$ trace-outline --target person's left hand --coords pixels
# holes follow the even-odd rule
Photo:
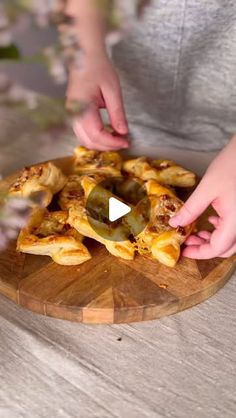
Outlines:
[[[205,210],[210,204],[214,208],[218,216],[213,216],[209,217],[209,222],[215,226],[214,232],[201,231],[196,235],[189,236],[185,243],[186,247],[183,251],[183,255],[190,258],[199,259],[208,259],[216,257],[228,257],[236,253],[236,135],[231,141],[210,165],[201,181],[196,189],[178,213],[170,221],[171,227],[185,226],[196,220]]]

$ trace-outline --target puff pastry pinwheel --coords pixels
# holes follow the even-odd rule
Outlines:
[[[93,228],[88,219],[90,215],[87,213],[86,204],[87,199],[90,193],[95,187],[98,194],[99,202],[104,198],[104,202],[112,194],[104,188],[97,186],[101,177],[87,176],[85,175],[80,178],[70,177],[67,185],[60,195],[59,201],[62,206],[69,208],[69,214],[68,223],[84,236],[94,239],[104,245],[110,253],[117,257],[123,258],[129,260],[134,259],[135,250],[133,245],[125,236],[123,225],[118,225],[113,229],[110,225],[106,224],[105,220],[99,218],[99,213],[95,210],[93,214]],[[73,198],[75,187],[75,181],[79,182],[84,192],[85,193],[78,198]],[[72,198],[67,200],[68,196]]]
[[[155,259],[169,267],[174,267],[176,264],[180,256],[180,247],[184,242],[191,231],[193,227],[193,225],[184,228],[180,227],[174,229],[169,224],[169,219],[182,207],[183,202],[174,195],[173,191],[160,185],[153,180],[149,180],[146,184],[148,194],[149,202],[151,206],[149,220],[147,224],[141,233],[135,236],[137,250],[141,254],[151,255]],[[132,218],[130,221],[131,229],[133,229]]]
[[[110,176],[119,176],[121,173],[122,161],[121,157],[118,152],[106,151],[102,152],[93,150],[89,150],[79,145],[74,152],[75,156],[74,163],[74,169],[75,173],[82,174],[88,174],[97,173],[101,174],[103,173]]]
[[[91,256],[88,250],[82,242],[82,236],[73,228],[68,223],[68,214],[66,211],[48,212],[47,209],[40,208],[33,210],[27,226],[20,232],[17,243],[17,250],[24,253],[49,256],[57,263],[63,265],[78,265],[90,259]]]
[[[35,196],[37,193],[42,192],[42,206],[47,207],[51,202],[54,194],[58,193],[62,189],[66,183],[66,178],[62,171],[52,163],[48,162],[49,163],[44,163],[30,167],[26,167],[22,172],[19,178],[14,182],[10,188],[9,193],[11,195],[30,198]]]
[[[145,157],[142,157],[134,159],[128,160],[124,162],[122,167],[123,171],[141,179],[145,181],[148,180],[153,179],[164,185],[168,185],[180,187],[193,187],[196,183],[196,178],[195,174],[189,171],[178,165],[174,162],[170,160],[152,160]]]

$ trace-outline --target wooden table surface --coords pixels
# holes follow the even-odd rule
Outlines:
[[[31,417],[38,418],[53,416],[67,418],[112,418],[190,418],[234,418],[236,414],[235,372],[236,352],[235,346],[236,330],[235,313],[236,283],[234,275],[224,288],[206,302],[191,309],[157,321],[126,325],[86,325],[40,316],[27,310],[0,296],[0,372],[1,377],[0,394],[0,415],[5,418]],[[75,141],[69,133],[51,136],[38,134],[28,121],[17,118],[14,112],[1,111],[0,156],[0,172],[6,175],[26,164],[71,153]],[[200,172],[213,155],[186,153],[186,158],[190,166],[198,167]],[[178,151],[170,150],[179,161],[185,157]],[[145,146],[140,149],[141,153],[151,153],[152,149]],[[160,154],[164,155],[168,151],[160,147]]]

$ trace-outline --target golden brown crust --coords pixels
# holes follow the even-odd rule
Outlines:
[[[84,191],[85,199],[80,201],[80,208],[77,201],[76,205],[71,204],[69,211],[69,217],[68,222],[79,232],[85,236],[93,239],[103,244],[109,252],[117,257],[123,258],[129,260],[133,259],[135,251],[133,244],[128,240],[125,237],[123,226],[119,228],[112,228],[103,221],[93,218],[93,224],[96,224],[96,231],[90,224],[88,218],[89,215],[85,209],[86,200],[91,192],[95,190],[95,201],[97,192],[99,201],[101,202],[101,196],[103,196],[103,201],[114,195],[97,184],[100,182],[92,176],[85,175],[81,177],[81,184]],[[116,242],[123,237],[124,239],[118,242]],[[103,238],[106,237],[110,236],[110,239]]]
[[[169,224],[170,218],[176,214],[184,203],[179,199],[177,197],[172,190],[160,185],[153,180],[149,180],[146,184],[150,204],[151,208],[150,209],[149,221],[141,233],[136,235],[136,249],[141,255],[146,254],[166,265],[173,268],[176,264],[180,256],[180,248],[190,233],[193,228],[193,225],[183,228],[172,228]],[[135,223],[135,219],[130,225],[132,230]]]
[[[78,265],[90,259],[91,257],[88,250],[82,243],[82,235],[69,225],[68,220],[68,213],[64,211],[61,211],[49,213],[46,209],[35,209],[33,212],[27,225],[20,233],[17,243],[17,250],[25,253],[50,256],[56,263],[63,265]]]
[[[164,186],[160,184],[155,180],[152,179],[145,182],[145,187],[148,195],[153,195],[157,196],[168,195],[172,197],[175,197],[176,195],[174,191],[174,190],[167,186]]]
[[[120,176],[121,173],[122,161],[121,157],[119,153],[110,151],[106,151],[102,152],[93,150],[89,150],[81,146],[80,146],[75,149],[74,171],[78,174],[90,174],[94,173],[105,174],[111,176]]]
[[[132,243],[128,240],[124,240],[119,242],[115,241],[114,233],[119,234],[117,230],[115,232],[109,229],[109,227],[104,223],[95,220],[94,223],[97,223],[96,227],[96,231],[91,226],[88,220],[87,216],[83,210],[79,211],[71,207],[69,211],[69,216],[68,221],[70,225],[74,227],[77,231],[87,237],[91,238],[100,243],[104,245],[109,252],[113,255],[127,260],[132,260],[134,257],[135,249]],[[108,236],[110,232],[111,239],[106,239],[102,236]],[[99,234],[95,232],[99,230]]]
[[[43,192],[43,197],[42,206],[47,207],[51,202],[54,194],[58,193],[62,189],[66,183],[66,178],[60,169],[53,164],[50,162],[30,167],[26,167],[22,172],[18,179],[14,182],[10,188],[9,192],[11,195],[30,198],[39,192]]]
[[[84,201],[84,193],[83,189],[81,185],[81,177],[78,175],[74,174],[69,176],[66,184],[59,194],[59,197],[58,202],[60,206],[63,210],[68,210],[72,206],[74,207],[78,205],[80,206],[85,204]]]
[[[196,178],[195,174],[185,169],[174,162],[170,160],[151,160],[144,157],[134,159],[130,160],[124,162],[122,167],[123,171],[138,177],[145,181],[153,179],[160,183],[160,184],[181,187],[193,187],[196,183]]]
[[[179,227],[174,229],[169,224],[169,220],[182,205],[178,200],[170,199],[166,205],[163,205],[162,199],[160,198],[151,197],[152,212],[150,220],[146,227],[141,234],[136,237],[139,252],[142,253],[145,249],[147,253],[151,253],[153,258],[170,267],[175,266],[180,256],[180,248],[181,246],[189,235],[193,227],[192,225],[184,228]],[[174,207],[173,209],[169,210],[169,205]]]

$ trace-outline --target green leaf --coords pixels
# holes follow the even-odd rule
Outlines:
[[[0,60],[20,60],[21,56],[19,49],[13,44],[10,45],[6,47],[0,47]]]

